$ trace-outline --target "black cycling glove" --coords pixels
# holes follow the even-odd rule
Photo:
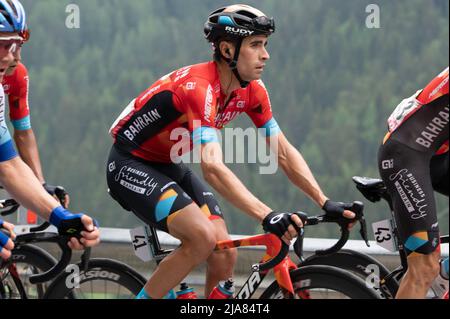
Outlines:
[[[272,233],[278,236],[278,237],[282,237],[287,230],[289,225],[293,225],[296,229],[297,228],[295,224],[291,219],[292,214],[288,213],[271,212],[263,220],[262,224],[264,231]]]
[[[343,217],[344,210],[348,210],[351,206],[348,204],[341,202],[336,202],[329,200],[327,200],[323,206],[322,208],[326,213],[329,217],[338,218]]]

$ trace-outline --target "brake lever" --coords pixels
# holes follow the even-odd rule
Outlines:
[[[359,232],[362,238],[365,242],[368,248],[369,247],[370,247],[368,236],[367,227],[366,221],[364,217],[363,217],[359,220],[360,226],[360,230]]]
[[[86,247],[81,257],[81,269],[85,272],[87,271],[89,264],[89,262],[91,254],[91,249],[90,247]]]
[[[10,208],[0,213],[2,216],[6,216],[15,213],[20,206],[21,205],[14,200],[12,199],[7,199],[5,200],[0,201],[1,206],[0,209],[7,207],[11,207]]]
[[[66,206],[65,199],[65,197],[67,194],[66,190],[61,186],[56,186],[54,192],[60,202],[63,206],[64,207]]]

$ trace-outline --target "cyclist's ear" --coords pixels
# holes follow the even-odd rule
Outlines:
[[[221,41],[219,45],[222,53],[225,57],[231,59],[232,57],[232,53],[230,49],[230,43],[226,41]]]

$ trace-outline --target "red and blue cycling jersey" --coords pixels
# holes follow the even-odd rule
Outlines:
[[[266,136],[276,135],[280,131],[279,127],[272,114],[270,101],[266,88],[261,80],[253,81],[245,88],[234,90],[225,102],[226,95],[222,92],[216,63],[211,61],[181,68],[161,78],[132,101],[115,121],[110,130],[117,147],[145,160],[157,162],[171,163],[173,147],[182,140],[182,135],[189,135],[189,147],[176,147],[178,157],[191,150],[193,145],[218,141],[217,130],[221,129],[240,114],[245,113],[249,116],[257,128],[262,128]]]
[[[449,66],[437,76],[423,89],[418,91],[410,97],[403,100],[396,108],[390,116],[388,120],[388,128],[389,130],[384,139],[383,144],[387,141],[393,132],[397,130],[401,125],[407,121],[414,121],[414,117],[413,115],[423,107],[430,107],[431,103],[444,96],[449,94]],[[441,146],[435,154],[442,154],[449,151],[449,140],[447,139]],[[437,132],[442,125],[438,122],[436,123],[431,123],[436,127],[431,127],[432,132]]]
[[[21,63],[18,64],[13,74],[9,75],[5,75],[2,82],[5,94],[8,95],[9,109],[9,115],[15,130],[26,130],[31,129],[30,113],[28,100],[29,84],[29,78],[27,68]]]

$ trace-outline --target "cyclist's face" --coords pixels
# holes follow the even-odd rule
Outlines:
[[[261,78],[266,62],[271,57],[266,49],[267,41],[268,37],[263,35],[257,35],[244,38],[241,48],[240,53],[238,60],[238,70],[240,75],[244,80],[248,81],[257,80]]]
[[[0,80],[2,80],[4,75],[5,75],[6,71],[13,61],[15,56],[13,54],[19,45],[20,45],[21,41],[12,39],[11,38],[19,35],[16,33],[4,33],[0,32]]]
[[[20,45],[18,45],[16,49],[13,53],[13,56],[14,58],[7,70],[5,75],[9,75],[13,74],[21,60],[21,50],[23,43],[20,43]]]

